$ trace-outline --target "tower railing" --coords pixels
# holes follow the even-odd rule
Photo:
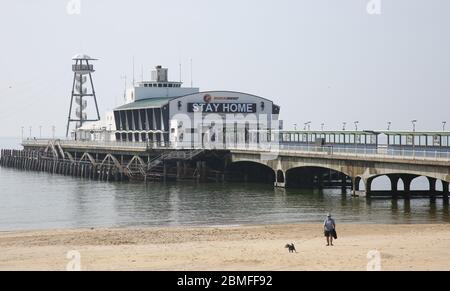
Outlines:
[[[94,71],[93,66],[94,65],[79,64],[77,65],[72,65],[72,69],[74,72],[81,71],[88,71],[92,72]]]

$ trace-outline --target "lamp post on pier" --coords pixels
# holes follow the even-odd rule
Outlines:
[[[412,120],[411,122],[413,126],[412,145],[413,143],[413,157],[415,160],[415,134],[414,134],[416,131],[416,123],[419,121],[417,120]]]

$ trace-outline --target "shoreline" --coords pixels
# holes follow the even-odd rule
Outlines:
[[[240,270],[244,271],[307,270],[366,270],[369,260],[367,256],[370,251],[378,251],[381,257],[382,270],[450,270],[450,224],[341,224],[337,224],[338,239],[333,247],[326,247],[320,222],[293,224],[228,226],[181,227],[177,226],[170,227],[90,228],[74,229],[15,231],[0,232],[0,270],[65,270],[68,263],[67,252],[74,250],[81,254],[81,270],[178,270],[182,271],[195,270]],[[298,254],[290,254],[284,247],[288,243],[295,243]]]
[[[244,224],[225,224],[221,225],[217,224],[211,225],[197,225],[193,224],[181,225],[142,225],[120,226],[101,226],[71,227],[49,228],[39,228],[4,230],[0,230],[0,235],[10,233],[16,234],[19,233],[34,233],[70,231],[80,231],[103,230],[144,230],[185,229],[211,229],[216,228],[220,229],[227,228],[238,228],[259,227],[294,226],[322,225],[322,221],[312,222],[282,223],[266,223]],[[398,223],[376,222],[341,222],[338,224],[350,226],[361,225],[375,226],[379,225],[392,226],[427,226],[446,225],[446,222],[418,222],[404,223],[400,222]]]

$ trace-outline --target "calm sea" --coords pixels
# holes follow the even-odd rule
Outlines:
[[[449,208],[438,199],[435,205],[427,199],[394,202],[390,200],[375,200],[369,201],[363,198],[353,198],[348,195],[342,195],[339,190],[312,191],[275,189],[269,186],[250,184],[198,184],[193,182],[173,183],[156,183],[146,184],[137,182],[121,183],[107,183],[49,174],[0,168],[0,231],[17,230],[98,227],[180,226],[186,225],[196,226],[295,223],[308,222],[321,222],[327,212],[332,212],[339,223],[443,223],[450,222]],[[19,148],[17,139],[0,139],[1,148]]]

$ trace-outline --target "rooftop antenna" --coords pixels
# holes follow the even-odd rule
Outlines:
[[[121,79],[125,80],[124,81],[124,92],[123,99],[124,97],[124,102],[126,102],[126,97],[127,81],[127,77],[128,76],[125,75],[121,76]]]
[[[141,82],[144,82],[144,67],[145,66],[141,65]]]
[[[133,55],[133,62],[132,60],[133,64],[133,88],[135,85],[135,58]]]
[[[190,65],[191,77],[191,88],[193,88],[193,61],[191,57],[190,61]]]
[[[91,121],[96,121],[100,120],[100,116],[94,87],[92,77],[92,73],[95,72],[93,65],[89,62],[98,60],[85,55],[79,54],[71,58],[75,62],[72,66],[72,70],[74,73],[72,90],[71,95],[71,99],[67,124],[66,137],[68,137],[70,125],[73,121],[76,123],[75,129],[82,127],[84,122]],[[87,114],[85,110],[87,106],[87,97],[93,97],[97,115],[97,119],[88,119]],[[74,99],[77,106],[75,114],[75,117],[72,117],[72,112]],[[86,84],[89,81],[90,86]],[[88,91],[88,86],[90,90]]]
[[[182,65],[180,60],[179,67],[179,81],[181,84],[182,80]]]

